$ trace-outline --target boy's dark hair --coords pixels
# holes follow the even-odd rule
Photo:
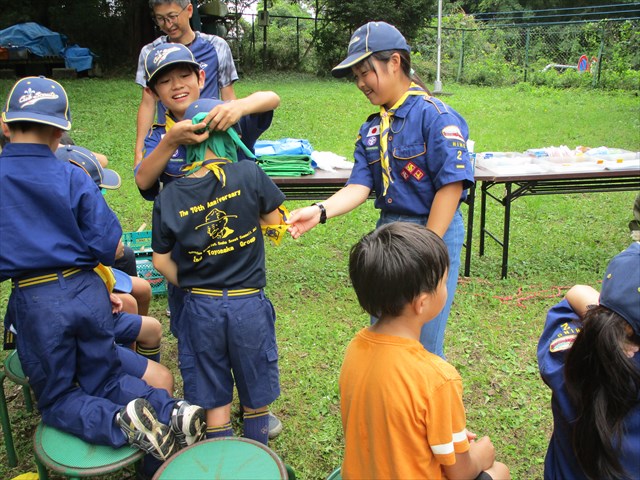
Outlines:
[[[170,65],[162,69],[162,71],[157,74],[147,82],[147,87],[151,89],[154,94],[157,94],[155,87],[160,77],[178,68],[189,68],[197,75],[199,74],[200,68],[194,65],[186,63],[175,63],[177,64]]]
[[[9,130],[13,132],[18,131],[24,133],[28,132],[33,131],[52,129],[58,128],[53,126],[30,121],[24,120],[26,121],[13,121],[6,124]]]
[[[433,293],[445,275],[449,265],[449,258],[445,243],[438,235],[422,226],[406,222],[395,222],[383,226],[367,234],[351,248],[349,262],[349,274],[361,307],[369,314],[379,318],[398,316],[407,304],[421,293]]]

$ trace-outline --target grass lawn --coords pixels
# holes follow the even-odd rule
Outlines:
[[[461,278],[447,330],[445,345],[448,358],[463,376],[469,430],[492,437],[499,459],[510,467],[514,479],[542,478],[544,456],[551,429],[550,394],[538,375],[535,351],[547,310],[572,284],[583,283],[598,287],[607,261],[630,243],[627,228],[636,192],[624,192],[524,197],[513,204],[509,279],[500,280],[500,248],[489,241],[484,257],[478,257],[476,237],[470,278]],[[267,246],[268,292],[277,310],[282,394],[272,407],[285,424],[282,434],[269,445],[304,479],[322,479],[341,463],[343,449],[337,380],[344,350],[354,333],[368,324],[368,316],[361,311],[351,290],[346,267],[349,247],[362,235],[373,228],[378,214],[370,201],[357,210],[318,227],[297,241],[288,238],[280,247]],[[637,93],[535,88],[525,84],[504,89],[445,85],[445,100],[467,119],[477,151],[517,151],[546,146],[608,146],[640,151],[640,101]],[[135,230],[144,222],[150,229],[152,204],[139,197],[131,170],[139,87],[129,79],[87,79],[63,82],[71,99],[73,122],[72,136],[77,144],[105,153],[124,181],[121,189],[106,196],[127,231]],[[354,86],[346,82],[294,75],[245,78],[235,86],[240,97],[259,89],[275,90],[283,99],[265,139],[289,137],[308,139],[316,150],[328,150],[349,158],[360,123],[376,110]],[[35,470],[31,450],[31,436],[40,416],[24,413],[20,390],[10,382],[4,382],[20,462],[18,468],[7,468],[5,448],[0,448],[0,479]],[[165,297],[154,297],[151,312],[167,326],[162,361],[173,370],[180,388],[175,342],[168,332]],[[500,229],[500,210],[489,204],[489,228]],[[0,308],[4,311],[11,286],[6,282],[0,285]],[[0,79],[0,95],[5,99],[12,82]],[[309,202],[286,202],[290,210]]]

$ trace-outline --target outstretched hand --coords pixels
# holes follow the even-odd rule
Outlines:
[[[209,130],[225,131],[239,121],[243,115],[242,106],[237,102],[232,100],[232,101],[219,104],[212,109],[203,120],[203,123],[208,126]]]
[[[289,226],[288,231],[295,240],[303,234],[310,230],[318,224],[320,220],[320,209],[315,206],[311,206],[293,210],[290,214],[286,222]]]
[[[184,120],[179,122],[178,122],[171,128],[167,134],[167,136],[171,135],[171,141],[177,145],[190,145],[199,144],[205,141],[209,137],[209,133],[206,129],[206,123],[202,122],[194,125],[190,120]]]

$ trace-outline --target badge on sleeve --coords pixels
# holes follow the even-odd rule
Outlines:
[[[374,126],[369,128],[371,129],[368,130],[367,137],[376,136],[374,135],[379,135],[380,131],[380,126],[378,125]]]
[[[577,335],[580,332],[580,328],[570,323],[564,323],[559,328],[554,339],[551,341],[549,349],[551,353],[563,351],[570,349],[576,339]]]
[[[449,140],[455,141],[459,141],[466,142],[460,130],[457,126],[453,125],[449,125],[442,129],[442,133],[443,137]]]

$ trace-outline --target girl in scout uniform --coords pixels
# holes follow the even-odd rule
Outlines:
[[[544,479],[608,479],[637,478],[640,473],[640,345],[640,242],[636,242],[615,257],[608,265],[600,293],[586,284],[571,287],[562,301],[549,310],[543,332],[539,341],[537,354],[541,377],[551,390],[554,427],[545,459]]]
[[[441,236],[447,245],[450,261],[447,284],[448,294],[447,302],[439,315],[423,327],[420,340],[427,350],[443,357],[444,331],[456,288],[464,228],[459,206],[466,196],[466,190],[473,184],[473,173],[466,146],[468,128],[464,119],[450,107],[430,95],[411,69],[410,48],[402,34],[395,27],[383,22],[370,22],[357,29],[351,37],[347,58],[331,71],[336,78],[352,74],[357,86],[373,105],[380,105],[380,112],[370,116],[360,129],[354,151],[355,165],[346,186],[324,202],[291,212],[289,223],[291,235],[295,238],[327,219],[349,212],[364,202],[375,191],[375,207],[381,211],[377,226],[396,221],[414,222],[423,225]]]

